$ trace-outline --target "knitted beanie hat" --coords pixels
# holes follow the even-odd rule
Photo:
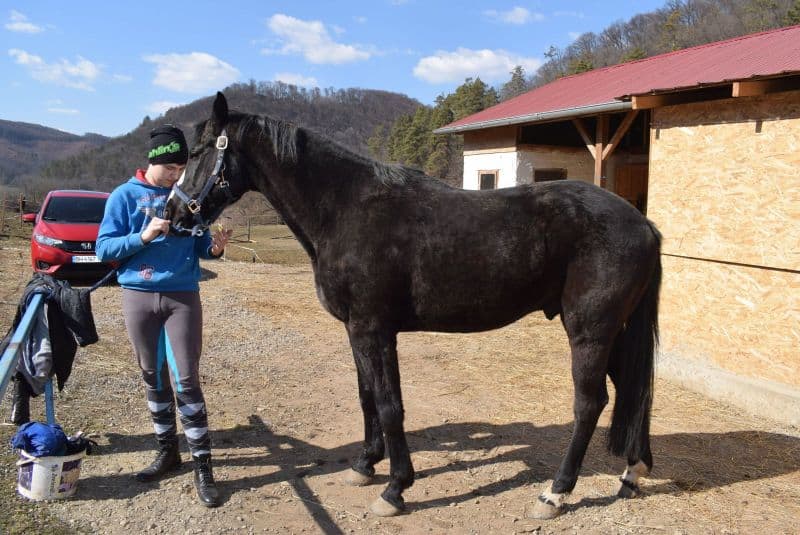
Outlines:
[[[149,163],[154,164],[177,164],[184,165],[188,160],[188,148],[184,134],[180,129],[173,125],[169,124],[165,124],[153,129],[150,133],[150,140],[148,156]]]

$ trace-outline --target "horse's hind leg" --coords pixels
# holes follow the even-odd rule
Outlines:
[[[572,352],[572,373],[574,385],[574,430],[567,451],[555,477],[549,492],[545,491],[539,497],[530,516],[541,519],[553,518],[562,513],[564,500],[575,486],[585,453],[596,427],[599,416],[608,402],[608,396],[605,381],[608,356],[611,344],[602,339],[573,336],[568,327]]]
[[[370,484],[374,475],[374,465],[383,459],[385,449],[382,429],[379,421],[375,398],[368,372],[363,370],[362,360],[354,353],[358,377],[359,398],[363,415],[365,436],[362,450],[352,464],[352,468],[345,477],[345,482],[354,486],[362,486]]]
[[[394,516],[404,509],[403,491],[413,484],[414,473],[405,436],[403,422],[404,417],[396,345],[396,334],[372,330],[363,330],[351,324],[347,327],[350,341],[360,374],[362,374],[364,389],[371,391],[379,425],[374,427],[376,431],[382,428],[390,460],[390,480],[388,486],[370,508],[372,512],[380,516]],[[365,422],[369,418],[365,412]]]
[[[617,494],[619,498],[633,498],[639,495],[639,491],[638,480],[649,475],[653,466],[653,459],[650,446],[649,429],[649,418],[642,425],[639,442],[641,445],[636,455],[627,455],[627,466],[623,474],[620,478],[621,485]],[[618,379],[612,366],[609,374],[616,389],[619,390]]]

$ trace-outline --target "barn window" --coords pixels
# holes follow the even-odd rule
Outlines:
[[[479,183],[481,190],[493,189],[497,189],[497,181],[499,170],[486,170],[482,171],[479,171]]]
[[[536,169],[534,172],[534,182],[543,182],[557,180],[563,180],[567,178],[567,169],[563,168],[552,168],[548,169]]]

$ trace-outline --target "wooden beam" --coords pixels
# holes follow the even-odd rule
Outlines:
[[[709,99],[709,91],[721,92],[712,98],[727,98],[727,86],[719,86],[715,88],[709,88],[693,91],[685,91],[673,93],[654,95],[637,95],[632,97],[632,110],[649,109],[659,107],[689,103]]]
[[[669,105],[672,103],[671,101],[674,95],[640,95],[632,97],[632,110],[649,109]]]
[[[783,78],[753,81],[741,81],[733,83],[732,95],[734,98],[741,97],[756,96],[770,93],[800,89],[800,80],[794,77],[790,78]]]
[[[605,187],[604,166],[604,161],[602,157],[604,146],[607,138],[608,132],[609,119],[608,115],[598,115],[597,120],[595,142],[595,153],[594,184],[604,188]]]
[[[594,143],[590,138],[584,124],[582,120],[578,118],[573,118],[572,122],[576,128],[584,142],[587,148],[594,158],[596,158]]]
[[[633,110],[628,112],[620,125],[614,134],[609,143],[604,149],[602,153],[602,159],[605,160],[611,155],[629,129],[639,112],[638,110]]]

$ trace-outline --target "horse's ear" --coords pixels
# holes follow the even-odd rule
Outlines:
[[[228,121],[228,105],[225,97],[222,92],[217,92],[215,100],[213,104],[213,109],[212,120],[216,130],[221,131]]]

